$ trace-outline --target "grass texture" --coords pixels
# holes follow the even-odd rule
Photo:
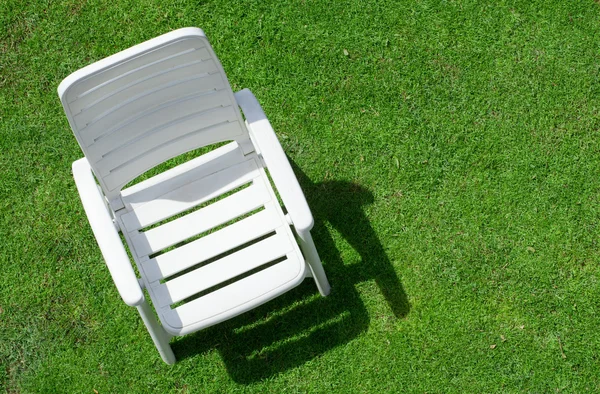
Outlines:
[[[235,2],[227,1],[3,1],[0,7],[0,383],[7,392],[79,393],[216,392],[425,392],[429,393],[532,392],[600,392],[600,352],[599,214],[600,202],[600,3],[593,1],[463,0]],[[333,288],[330,297],[321,298],[310,280],[291,292],[239,318],[172,342],[179,362],[171,367],[162,363],[136,311],[121,302],[90,231],[72,179],[70,164],[82,155],[63,114],[55,89],[64,77],[85,65],[160,34],[188,25],[204,28],[235,90],[248,87],[258,96],[294,166],[316,219],[314,237]]]

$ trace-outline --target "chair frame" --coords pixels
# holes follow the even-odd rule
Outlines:
[[[97,181],[90,162],[84,157],[74,162],[72,167],[74,179],[86,214],[99,247],[119,294],[127,305],[136,307],[154,342],[163,360],[168,364],[175,363],[175,356],[169,344],[170,339],[175,335],[164,328],[157,319],[144,294],[144,281],[136,276],[130,259],[119,234],[121,230],[114,207],[115,194],[107,195]],[[245,124],[252,147],[240,147],[255,153],[269,173],[287,211],[286,220],[294,228],[298,243],[308,268],[304,276],[313,278],[321,295],[326,296],[330,291],[330,286],[310,232],[314,223],[311,212],[294,173],[273,129],[256,98],[247,88],[234,94],[235,100],[245,118]],[[62,84],[58,91],[61,98],[65,88]],[[253,307],[268,301],[272,296],[257,303]],[[239,313],[226,317],[231,318]]]

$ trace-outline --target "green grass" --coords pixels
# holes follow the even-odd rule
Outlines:
[[[83,1],[55,2],[4,0],[0,7],[0,384],[9,392],[302,392],[585,392],[600,392],[600,285],[599,281],[600,147],[600,4],[594,1],[458,1],[411,0],[399,2],[303,1],[288,3],[209,1]],[[317,221],[314,235],[333,288],[330,297],[320,298],[310,280],[279,299],[221,325],[175,341],[173,346],[180,361],[172,368],[161,361],[135,310],[123,305],[102,262],[72,181],[70,163],[82,155],[63,114],[55,89],[61,80],[78,68],[154,36],[187,25],[205,29],[235,89],[248,87],[257,95],[293,162]]]

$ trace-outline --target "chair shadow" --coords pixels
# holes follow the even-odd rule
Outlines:
[[[369,327],[369,315],[355,288],[356,283],[374,279],[395,318],[403,318],[408,314],[410,307],[407,297],[390,261],[363,211],[363,206],[374,202],[373,194],[365,188],[354,183],[342,181],[326,181],[315,184],[290,160],[313,213],[315,224],[312,233],[332,287],[331,295],[324,298],[319,295],[313,281],[308,279],[295,289],[253,310],[221,324],[182,338],[171,346],[180,360],[213,350],[218,350],[229,374],[234,381],[243,384],[259,381],[303,364],[338,346],[348,343]],[[325,220],[337,231],[361,257],[362,262],[345,265],[331,235],[325,225]]]

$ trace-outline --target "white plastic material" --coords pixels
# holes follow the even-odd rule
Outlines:
[[[213,325],[249,310],[295,287],[306,277],[313,277],[321,294],[328,295],[330,288],[310,233],[314,221],[303,194],[276,136],[254,96],[247,90],[233,94],[223,70],[203,32],[195,28],[185,28],[160,36],[77,71],[62,82],[58,91],[71,127],[86,157],[73,163],[73,174],[90,224],[119,293],[127,304],[137,307],[163,360],[171,365],[176,359],[168,343],[171,336],[182,335]],[[122,187],[134,178],[170,158],[200,147],[227,140],[232,142],[126,189]],[[116,229],[121,229],[141,276],[139,282]],[[267,168],[288,212],[284,214],[267,175]],[[147,289],[159,318],[158,322],[145,299],[140,284]],[[242,109],[247,123],[242,119],[238,106]],[[297,240],[289,225],[296,227]]]
[[[246,123],[250,131],[251,138],[270,172],[298,235],[300,239],[300,246],[304,253],[314,279],[320,292],[324,296],[329,295],[330,287],[319,256],[311,236],[310,231],[315,223],[303,193],[284,152],[269,122],[255,97],[247,88],[235,94],[238,103],[246,118]]]
[[[226,140],[235,140],[241,143],[248,137],[224,71],[202,31],[196,28],[185,28],[161,36],[116,54],[73,73],[60,84],[58,92],[72,129],[101,186],[111,202],[125,184],[149,169],[171,158],[199,147]]]
[[[72,168],[74,177],[79,194],[91,227],[105,261],[117,288],[125,303],[131,306],[136,306],[143,302],[144,297],[124,247],[115,228],[110,214],[95,181],[87,160],[83,158],[74,162]]]

